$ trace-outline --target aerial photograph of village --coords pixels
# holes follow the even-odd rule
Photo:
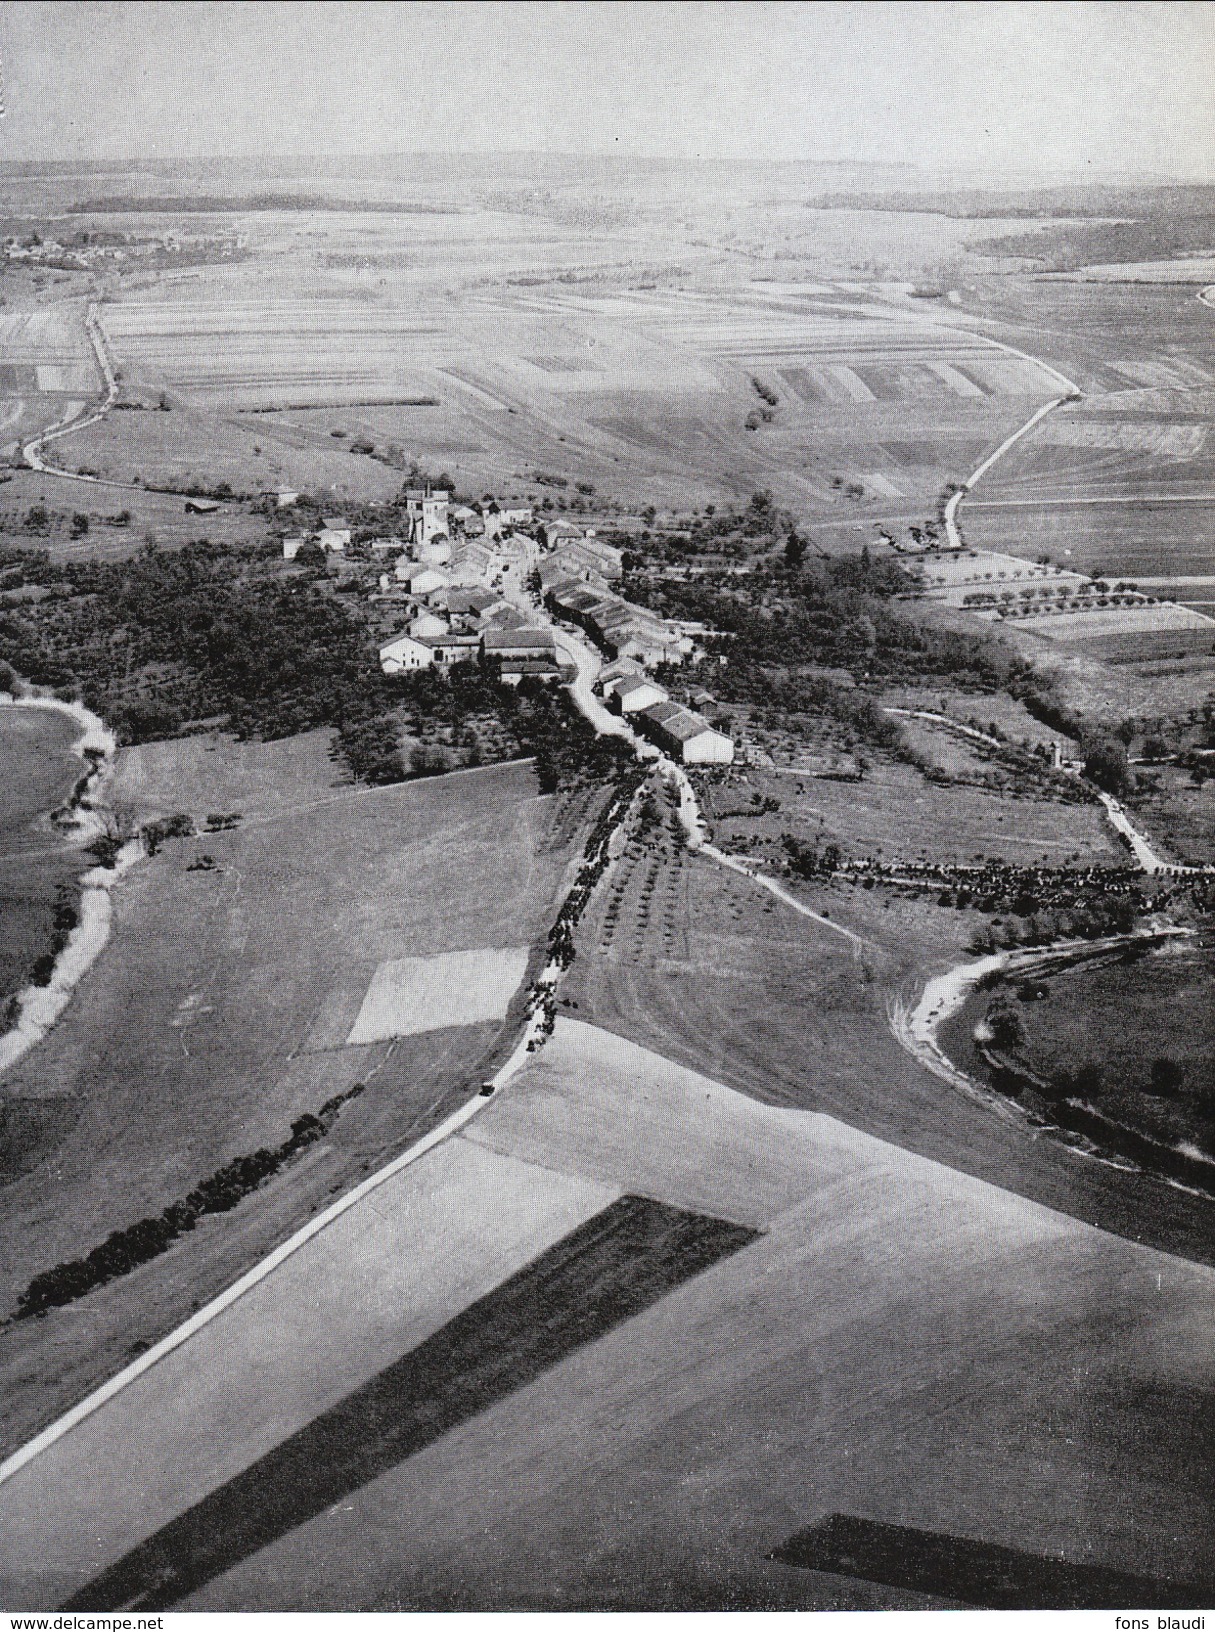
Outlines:
[[[1215,1601],[1215,15],[1213,0],[840,4],[667,0],[367,4],[38,1],[0,12],[0,1610],[150,1617],[162,1611],[1152,1611],[1151,1627],[1195,1628]]]

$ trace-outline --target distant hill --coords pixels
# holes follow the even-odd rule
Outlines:
[[[1215,211],[1215,186],[1200,184],[1078,184],[1026,189],[972,188],[890,192],[835,192],[807,201],[818,208],[879,210],[914,213],[932,213],[960,219],[1083,217],[1081,218],[1192,216]]]

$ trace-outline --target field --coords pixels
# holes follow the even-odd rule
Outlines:
[[[281,440],[274,456],[288,469],[287,445],[307,431],[310,452],[336,427],[402,447],[426,466],[447,468],[463,490],[514,489],[540,472],[587,481],[621,501],[684,503],[748,495],[760,485],[828,519],[848,511],[848,525],[897,499],[916,517],[1055,387],[1046,371],[957,322],[951,310],[911,302],[901,286],[719,276],[697,249],[692,279],[631,274],[641,236],[623,230],[581,243],[546,241],[543,227],[463,214],[456,219],[465,260],[456,272],[448,220],[412,259],[395,249],[401,224],[389,217],[359,223],[357,247],[341,247],[355,229],[339,214],[290,239],[263,220],[255,265],[204,269],[187,283],[128,289],[101,310],[105,329],[132,391],[168,390],[176,400],[208,412],[239,410],[254,437]],[[507,241],[518,255],[545,242],[550,250],[587,252],[587,265],[508,269],[497,257]],[[761,377],[780,401],[769,421],[746,428],[757,403],[751,377]],[[80,444],[106,451],[101,431]],[[144,417],[130,435],[154,434]]]
[[[1016,280],[987,285],[981,305],[986,313],[1016,325],[1018,297],[1033,290],[1033,307],[1026,297],[1018,321],[1042,332],[1029,349],[1064,368],[1080,384],[1085,397],[1056,411],[994,467],[962,507],[963,530],[971,544],[1033,558],[1045,552],[1060,564],[1109,578],[1153,577],[1153,594],[1169,595],[1169,581],[1211,572],[1215,562],[1215,450],[1208,431],[1215,400],[1215,313],[1198,301],[1192,288],[1107,283],[1067,284],[1038,279],[1029,287]],[[1183,582],[1175,599],[1189,600]]]
[[[1035,1069],[1076,1069],[1099,1059],[1112,1086],[1125,1093],[1144,1092],[1149,1088],[1149,1071],[1153,1060],[1164,1053],[1181,1067],[1184,1088],[1197,1092],[1211,1084],[1214,1040],[1210,1028],[1211,950],[1169,948],[1127,964],[1119,963],[1063,974],[1046,983],[1049,996],[1042,1002],[1025,1005],[1029,1033],[1027,1055]],[[1169,1015],[1167,1034],[1161,1035],[1160,1015]]]
[[[1034,559],[1045,553],[1057,562],[1095,576],[1134,581],[1145,575],[1154,578],[1153,594],[1167,595],[1172,581],[1215,571],[1215,502],[1210,493],[1167,495],[1154,483],[1142,497],[1086,498],[1085,484],[1071,484],[1070,497],[1010,501],[989,497],[985,488],[961,508],[965,535],[975,546]],[[1176,598],[1187,600],[1184,581]]]
[[[883,692],[883,701],[887,706],[944,713],[962,723],[995,735],[1002,732],[1009,742],[1020,746],[1067,744],[1069,740],[1031,715],[1022,703],[1002,693],[969,693],[940,688],[891,687]]]
[[[12,993],[24,984],[34,960],[44,954],[52,936],[56,899],[60,890],[70,888],[87,863],[53,831],[44,818],[68,795],[84,767],[70,749],[81,733],[71,720],[54,711],[0,706],[0,760],[5,772],[0,787],[0,1015]],[[37,1108],[6,1106],[0,1099],[0,1179],[20,1161],[19,1146],[28,1135],[28,1121],[40,1119]]]
[[[211,1221],[130,1278],[93,1294],[87,1322],[72,1307],[8,1332],[0,1342],[7,1444],[106,1372],[137,1337],[150,1338],[236,1274],[325,1198],[425,1132],[480,1081],[501,1029],[496,1021],[445,1014],[443,1029],[349,1047],[344,1043],[379,965],[392,960],[529,943],[547,928],[570,851],[552,844],[552,799],[536,797],[531,767],[521,763],[379,791],[335,786],[325,732],[278,745],[157,744],[125,754],[113,795],[136,820],[168,811],[241,814],[236,828],[168,843],[131,873],[116,892],[113,938],[51,1037],[5,1076],[5,1094],[71,1109],[73,1129],[57,1147],[49,1135],[26,1176],[0,1190],[1,1304],[6,1314],[31,1276],[87,1252],[111,1231],[159,1211],[235,1156],[282,1143],[295,1120],[361,1081],[367,1090],[342,1112],[331,1134],[220,1224]],[[105,1308],[122,1312],[107,1328]]]
[[[456,1025],[503,1019],[526,973],[529,951],[528,946],[442,953],[427,957],[388,960],[377,965],[345,1041],[347,1046],[383,1041]],[[338,1033],[346,1029],[342,1019],[336,1016]]]
[[[1082,644],[1089,654],[1107,661],[1146,661],[1162,657],[1209,656],[1215,646],[1215,622],[1207,612],[1155,595],[1145,600],[1148,590],[1185,589],[1164,575],[1126,592],[1123,579],[1110,586],[1094,566],[1092,578],[1040,561],[1030,563],[1009,553],[973,549],[921,558],[911,567],[926,599],[955,608],[974,610],[978,616],[1054,641]]]
[[[1166,603],[1158,606],[1136,605],[1105,609],[1097,608],[1008,619],[1021,630],[1055,641],[1080,644],[1088,653],[1107,662],[1142,662],[1156,659],[1211,655],[1215,650],[1215,621],[1191,609]]]
[[[1159,840],[1167,853],[1186,863],[1200,865],[1215,862],[1215,782],[1207,780],[1197,787],[1189,774],[1174,766],[1151,767],[1147,775],[1160,786],[1154,791],[1134,802],[1134,818],[1150,836]]]
[[[137,477],[156,486],[188,489],[194,482],[211,489],[225,481],[234,492],[258,494],[281,487],[330,494],[337,500],[344,498],[380,499],[394,496],[401,486],[401,472],[349,451],[325,431],[314,436],[281,425],[277,416],[243,417],[177,402],[166,412],[155,408],[155,397],[146,411],[117,411],[58,445],[53,456],[68,469],[92,471],[112,481],[131,482]],[[77,488],[85,508],[89,498],[87,490]]]
[[[785,1608],[933,1607],[968,1597],[964,1578],[947,1572],[920,1594],[860,1551],[843,1577],[771,1556],[823,1514],[853,1515],[1013,1551],[1028,1569],[1043,1555],[1089,1566],[1092,1592],[1116,1570],[1148,1578],[1145,1603],[1215,1568],[1204,1478],[1208,1445],[1180,1404],[1210,1387],[1205,1337],[1215,1302],[1213,1271],[1133,1245],[817,1115],[766,1106],[606,1032],[564,1020],[539,1058],[469,1125],[317,1237],[239,1303],[25,1468],[0,1493],[7,1601],[204,1609]],[[406,1245],[414,1231],[452,1244],[422,1275]],[[547,1338],[528,1313],[538,1276],[555,1323]],[[151,1416],[163,1427],[154,1437],[133,1430]]]
[[[18,469],[0,487],[0,538],[24,547],[45,548],[56,559],[121,559],[142,548],[149,538],[165,546],[203,539],[219,542],[262,541],[267,536],[264,517],[250,513],[244,505],[224,504],[216,512],[201,515],[186,513],[182,496],[56,477],[46,473]],[[46,529],[30,529],[24,522],[30,507],[43,507],[49,517]],[[71,520],[78,513],[89,516],[90,531],[82,537],[73,537]],[[129,519],[123,524],[113,520],[125,511]]]
[[[0,316],[0,460],[14,454],[21,440],[50,425],[73,416],[85,402],[100,392],[101,384],[93,353],[83,328],[83,302],[59,300],[37,301],[30,295],[17,310],[9,306]]]
[[[1210,1023],[1211,948],[1174,943],[1137,957],[1095,959],[1091,963],[1033,979],[1034,1000],[1018,1003],[1025,1036],[1008,1052],[1040,1080],[1053,1082],[1088,1071],[1094,1079],[1078,1096],[1115,1122],[1140,1131],[1165,1144],[1196,1146],[1211,1156],[1212,1120],[1200,1101],[1212,1078],[1212,1039]],[[985,1067],[975,1059],[973,1033],[993,999],[990,992],[973,996],[943,1030],[943,1040],[952,1056],[982,1076]],[[1172,1069],[1169,1084],[1154,1083],[1152,1073],[1162,1060]]]
[[[846,856],[875,856],[887,862],[924,860],[961,865],[989,858],[1019,864],[1111,863],[1121,858],[1098,811],[1089,806],[1058,803],[960,784],[935,786],[909,765],[876,763],[859,782],[751,770],[741,787],[711,791],[706,802],[716,841],[723,849],[762,852],[786,830],[803,840],[837,841]],[[714,810],[736,810],[750,802],[752,794],[779,799],[780,809],[763,814],[713,817]],[[978,763],[967,753],[964,774],[978,770]]]

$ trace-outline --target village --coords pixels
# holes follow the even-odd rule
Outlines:
[[[611,587],[623,574],[622,551],[565,519],[538,524],[530,507],[471,506],[454,502],[449,489],[407,488],[404,525],[397,534],[370,538],[366,547],[384,564],[372,599],[401,626],[379,649],[380,667],[388,675],[471,662],[491,666],[504,683],[570,684],[587,665],[603,703],[681,764],[731,765],[735,755],[731,736],[671,697],[650,671],[702,655],[703,625],[661,617],[624,599]],[[283,558],[293,562],[307,545],[331,555],[343,555],[352,544],[353,530],[343,515],[330,515],[313,534],[284,538]]]

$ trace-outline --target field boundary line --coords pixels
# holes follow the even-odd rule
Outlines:
[[[280,810],[256,813],[242,820],[240,829],[266,825],[318,809],[356,802],[371,796],[410,789],[421,783],[443,783],[449,779],[533,763],[536,756],[531,755],[475,766],[457,767],[433,777],[407,777],[403,781],[365,786],[353,786],[335,793],[331,796],[284,807]],[[194,835],[200,838],[211,836],[204,832]],[[548,797],[537,793],[536,798]]]
[[[274,1270],[351,1208],[460,1129],[489,1102],[475,1095],[416,1143],[314,1217],[203,1308],[33,1438],[0,1464],[0,1485],[6,1483],[24,1467],[182,1345],[269,1276]],[[507,1071],[518,1069],[518,1047],[494,1079],[496,1086]]]
[[[475,1094],[426,1135],[313,1217],[215,1298],[0,1463],[0,1486],[15,1476],[20,1470],[218,1317],[342,1215],[465,1126],[491,1102],[492,1095]],[[529,1057],[546,1035],[547,1006],[544,997],[551,996],[564,971],[551,957],[531,986],[522,1029],[508,1057],[486,1081],[499,1090],[528,1063]],[[492,767],[469,767],[464,770],[482,770]]]

